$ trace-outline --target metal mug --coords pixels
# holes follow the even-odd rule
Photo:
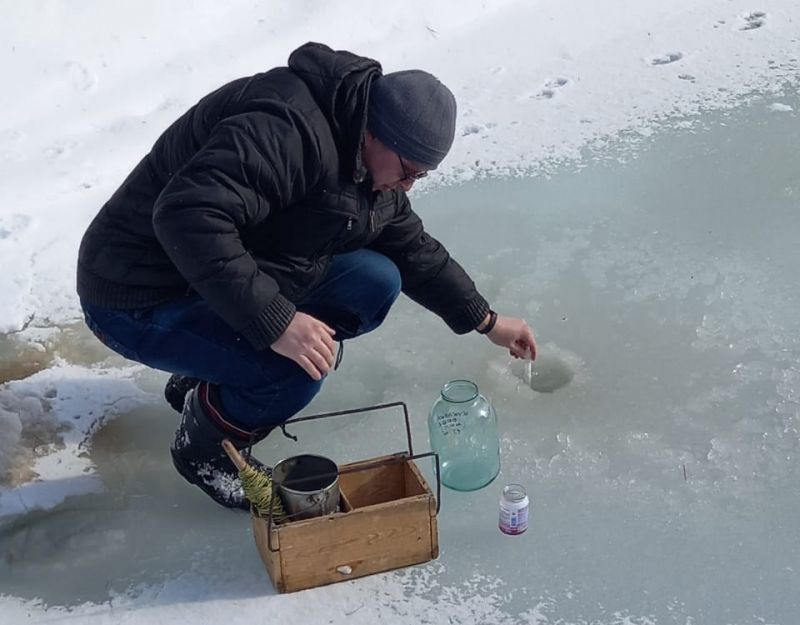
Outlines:
[[[338,466],[330,459],[320,455],[304,454],[287,458],[277,463],[272,470],[272,480],[277,487],[277,491],[291,520],[305,519],[333,513],[337,510],[340,498]]]

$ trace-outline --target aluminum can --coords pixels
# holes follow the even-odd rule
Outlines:
[[[529,505],[529,498],[523,486],[516,484],[509,484],[504,487],[500,498],[499,519],[499,529],[504,533],[508,535],[516,535],[524,533],[528,527]]]

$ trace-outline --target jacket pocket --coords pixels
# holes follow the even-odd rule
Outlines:
[[[363,237],[363,233],[367,226],[368,215],[364,214],[362,198],[356,193],[346,190],[334,192],[324,191],[311,202],[308,209],[309,213],[309,223],[313,225],[315,232],[313,236],[320,235],[316,252],[316,256],[331,254],[347,248]]]

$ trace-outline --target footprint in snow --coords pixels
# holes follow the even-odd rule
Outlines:
[[[557,92],[556,90],[561,88],[568,84],[569,80],[565,78],[558,77],[549,80],[545,83],[544,88],[532,96],[530,97],[537,99],[551,99],[555,96]]]
[[[742,17],[744,24],[738,30],[744,31],[757,29],[761,27],[765,24],[767,15],[765,12],[758,11],[747,14]]]
[[[82,64],[74,61],[68,61],[64,66],[69,75],[70,80],[75,91],[84,92],[91,90],[97,84],[97,77],[92,73]]]
[[[489,122],[484,125],[476,124],[468,124],[462,128],[461,136],[466,136],[470,135],[483,133],[492,129],[497,126],[497,122]]]
[[[45,156],[49,159],[53,160],[70,156],[78,146],[78,143],[73,141],[58,141],[46,148],[44,151]]]
[[[31,224],[32,220],[30,217],[22,214],[15,213],[7,216],[0,216],[0,240],[8,238],[25,230]]]
[[[648,63],[653,66],[657,66],[669,64],[679,61],[683,58],[683,53],[679,52],[671,52],[658,56],[649,58]]]

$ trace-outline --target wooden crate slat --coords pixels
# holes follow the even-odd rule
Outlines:
[[[341,474],[340,479],[342,491],[354,509],[327,516],[281,524],[273,528],[273,553],[268,548],[265,519],[253,517],[253,526],[257,545],[270,577],[279,592],[290,592],[425,562],[438,557],[438,529],[435,500],[420,471],[412,461],[392,465],[370,466],[392,456],[352,463],[341,468],[362,467],[363,471]],[[350,574],[342,574],[338,569],[345,566],[350,568]]]

